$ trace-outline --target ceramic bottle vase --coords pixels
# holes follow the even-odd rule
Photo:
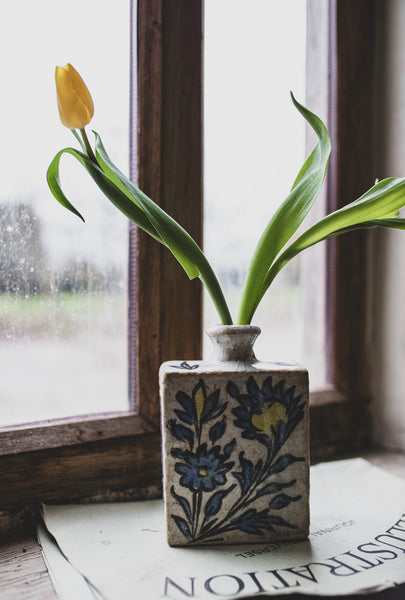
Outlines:
[[[218,326],[206,332],[214,344],[214,358],[210,361],[168,361],[160,369],[164,490],[168,544],[173,545],[196,545],[271,542],[304,539],[309,533],[309,447],[308,374],[305,368],[290,364],[257,361],[252,346],[261,330],[256,326]]]

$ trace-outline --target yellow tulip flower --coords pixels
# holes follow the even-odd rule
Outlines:
[[[90,121],[94,113],[94,107],[92,98],[88,89],[79,74],[69,62],[63,67],[56,66],[55,77],[57,92],[57,100],[60,117],[62,124],[70,129],[83,129]]]

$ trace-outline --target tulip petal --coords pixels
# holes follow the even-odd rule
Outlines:
[[[59,113],[62,124],[70,129],[81,129],[89,123],[94,113],[94,106],[92,98],[88,89],[78,72],[69,63],[63,67],[56,67],[55,72],[55,79],[57,91],[57,101]]]

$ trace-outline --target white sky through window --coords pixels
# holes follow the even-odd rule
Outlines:
[[[290,101],[290,89],[301,103],[306,103],[306,2],[301,0],[253,0],[247,3],[242,0],[208,0],[205,4],[204,108],[205,140],[205,214],[204,247],[224,287],[234,320],[237,316],[243,281],[257,242],[274,212],[287,195],[305,159],[305,121]],[[315,386],[323,382],[324,374],[322,332],[308,340],[306,318],[307,292],[302,285],[303,261],[300,256],[281,272],[265,296],[253,320],[263,331],[256,344],[256,354],[261,359],[299,362],[312,370],[312,382]],[[205,296],[205,325],[209,326],[217,322],[210,300]],[[204,349],[207,357],[210,353],[209,341]]]
[[[61,179],[66,194],[86,219],[86,225],[53,200],[46,182],[46,171],[54,155],[65,146],[79,147],[70,131],[61,125],[57,109],[54,75],[55,67],[70,62],[81,74],[90,90],[95,104],[95,115],[88,129],[99,131],[111,156],[125,173],[128,169],[129,76],[129,1],[112,2],[108,0],[70,0],[68,4],[60,0],[15,0],[4,5],[0,22],[0,48],[2,75],[1,113],[2,123],[0,198],[1,244],[0,269],[0,369],[5,375],[0,383],[0,425],[128,408],[127,380],[126,303],[127,221],[101,194],[82,167],[71,157],[62,158]]]

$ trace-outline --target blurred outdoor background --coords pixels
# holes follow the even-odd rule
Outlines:
[[[0,199],[0,425],[127,409],[127,279],[128,225],[124,217],[105,200],[80,165],[71,156],[62,158],[61,179],[67,195],[86,219],[86,225],[55,202],[48,189],[44,175],[52,158],[63,146],[78,146],[71,133],[59,123],[54,82],[54,66],[71,62],[86,81],[94,99],[95,115],[90,127],[100,132],[110,155],[125,173],[128,169],[130,46],[128,0],[112,3],[108,0],[70,0],[68,12],[61,0],[18,0],[8,4],[7,17],[0,22],[0,46],[3,63],[2,127]],[[306,3],[302,0],[205,0],[205,222],[204,247],[222,283],[235,319],[245,273],[257,242],[274,209],[285,198],[305,158],[305,123],[290,101],[289,90],[305,103]],[[308,310],[322,285],[321,265],[308,267],[299,259],[292,262],[279,277],[253,320],[262,330],[255,352],[263,360],[292,360],[309,366],[314,387],[325,382],[324,331],[308,320]],[[205,298],[205,327],[218,322],[209,299]],[[207,358],[211,349],[205,345],[204,353]]]
[[[105,0],[72,0],[68,6],[59,0],[18,0],[7,5],[7,18],[0,21],[3,91],[1,102],[3,118],[1,151],[0,213],[0,424],[15,423],[127,408],[126,280],[127,274],[127,222],[103,197],[80,165],[70,156],[62,157],[61,180],[67,195],[86,219],[85,224],[58,204],[47,187],[46,170],[55,153],[66,146],[79,147],[70,131],[61,125],[57,109],[54,75],[55,66],[71,62],[86,81],[94,99],[95,113],[90,128],[100,132],[111,155],[124,171],[128,170],[129,76],[129,1],[120,1],[113,5]]]

